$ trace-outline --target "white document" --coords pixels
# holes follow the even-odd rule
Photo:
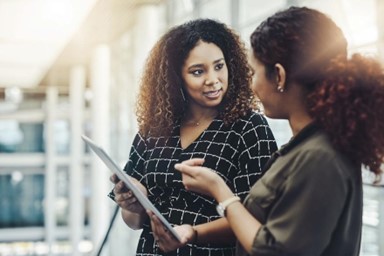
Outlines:
[[[142,192],[142,191],[135,186],[130,179],[129,175],[126,174],[109,156],[101,147],[97,145],[89,138],[82,134],[82,138],[86,143],[99,157],[106,165],[111,171],[117,175],[120,180],[124,182],[127,188],[131,190],[137,199],[145,209],[153,212],[160,220],[163,224],[174,236],[178,241],[181,241],[180,237],[175,231],[171,225],[157,209]]]

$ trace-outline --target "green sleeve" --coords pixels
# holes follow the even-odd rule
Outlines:
[[[269,214],[266,218],[265,223],[260,229],[255,238],[252,250],[252,255],[317,255],[323,251],[329,242],[332,233],[343,210],[344,205],[348,195],[348,183],[339,168],[338,160],[331,154],[327,152],[321,152],[317,151],[311,151],[302,152],[300,156],[297,156],[297,161],[292,161],[288,175],[284,177],[284,181],[276,191],[275,189],[264,181],[259,184],[267,190],[271,190],[270,193],[274,195],[274,203],[269,210]]]

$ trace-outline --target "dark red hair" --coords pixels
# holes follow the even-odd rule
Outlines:
[[[291,7],[272,16],[262,23],[251,35],[251,43],[254,56],[266,66],[266,74],[270,79],[274,74],[274,65],[278,63],[282,64],[286,70],[288,82],[293,81],[305,87],[307,92],[307,105],[309,113],[314,119],[327,133],[336,148],[345,154],[353,161],[364,166],[377,175],[381,173],[380,168],[384,160],[384,106],[384,78],[383,69],[377,61],[355,54],[348,60],[347,55],[347,42],[342,32],[330,18],[318,11],[304,7]]]

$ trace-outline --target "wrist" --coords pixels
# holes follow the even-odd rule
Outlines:
[[[219,216],[224,217],[226,217],[226,209],[231,205],[236,202],[240,202],[242,200],[237,196],[233,196],[223,201],[218,203],[217,207],[216,208],[219,215]]]
[[[192,244],[196,244],[198,241],[198,233],[197,229],[193,226],[192,225],[193,235],[190,243]]]
[[[215,201],[220,202],[225,201],[225,200],[234,196],[234,194],[224,181],[225,180],[219,180],[221,181],[218,187],[215,191],[215,195],[213,197],[217,200]]]

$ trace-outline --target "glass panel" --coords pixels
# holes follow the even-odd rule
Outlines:
[[[171,19],[173,22],[173,24],[180,24],[192,18],[193,16],[194,5],[194,1],[192,0],[173,0],[171,3],[171,10],[170,15],[172,16]],[[186,20],[186,17],[190,17],[188,18]]]
[[[20,130],[21,130],[23,139],[16,149],[15,153],[16,152],[44,152],[43,130],[43,124],[41,123],[19,123]]]
[[[253,29],[257,28],[256,27],[255,21],[262,20],[276,11],[285,7],[287,1],[285,0],[263,1],[265,0],[239,0],[239,22],[240,26],[246,26],[250,24],[255,24]]]
[[[193,13],[188,13],[190,14],[187,14],[183,16],[178,17],[174,20],[173,24],[175,25],[179,25],[191,20],[194,19]]]
[[[26,123],[13,120],[0,120],[0,153],[18,153],[45,152],[44,129],[44,123]],[[54,137],[56,145],[56,153],[61,155],[69,153],[69,142],[70,128],[67,120],[57,120],[54,125]]]
[[[23,139],[23,134],[20,126],[18,122],[13,120],[1,120],[0,123],[0,152],[5,153],[17,151],[18,147],[22,141]]]
[[[242,27],[240,30],[240,35],[248,50],[251,50],[250,39],[250,37],[251,35],[259,24],[259,22],[255,22],[255,23],[245,27]],[[261,20],[260,21],[261,23]]]
[[[56,188],[56,199],[55,206],[51,207],[54,208],[56,212],[56,217],[57,225],[60,226],[66,226],[69,222],[69,218],[68,220],[69,214],[69,177],[68,168],[64,167],[58,169],[57,175]]]
[[[12,153],[16,152],[20,153],[31,152],[44,152],[43,143],[43,123],[20,123],[16,121],[12,120],[0,120],[0,153]]]
[[[19,227],[38,226],[43,226],[44,222],[43,208],[44,188],[44,174],[25,175],[19,171],[15,171],[10,174],[4,175],[0,175],[0,227],[3,228]]]
[[[45,194],[44,193],[44,170],[37,167],[30,167],[12,168],[6,169],[1,167],[0,172],[5,174],[0,175],[0,228],[27,227],[44,225],[44,209],[43,207]],[[65,166],[59,166],[56,175],[56,185],[55,204],[46,206],[55,211],[57,226],[67,226],[69,222],[69,191],[70,187],[69,180],[69,169]],[[85,166],[84,173],[84,183],[82,193],[78,196],[83,198],[85,207],[84,220],[84,224],[89,223],[89,201],[90,195],[89,166]]]
[[[55,208],[56,213],[57,226],[64,226],[69,225],[70,205],[70,197],[69,193],[70,191],[69,168],[64,166],[58,168],[57,174],[56,187],[56,204],[51,208]],[[84,183],[82,187],[82,192],[78,196],[84,200],[83,204],[84,206],[84,223],[86,226],[89,222],[89,206],[91,194],[90,195],[91,180],[88,178],[90,177],[89,170],[90,170],[87,164],[84,168],[83,179]]]
[[[200,17],[205,18],[217,19],[222,22],[227,24],[231,24],[231,18],[230,9],[231,11],[230,5],[230,1],[228,0],[212,0],[202,4]]]
[[[0,255],[4,256],[29,255],[52,255],[69,256],[73,255],[73,252],[70,241],[65,240],[63,241],[57,241],[52,245],[51,252],[48,250],[50,249],[47,243],[42,241],[20,241],[5,243],[0,243]],[[84,240],[79,243],[78,247],[81,254],[79,255],[91,255],[93,247],[91,241]],[[121,255],[128,256],[130,255],[118,254]]]
[[[70,133],[70,126],[68,121],[66,120],[57,120],[54,124],[54,138],[56,146],[56,153],[60,155],[70,154],[69,153],[69,149]]]
[[[328,14],[340,27],[343,31],[349,43],[350,47],[358,46],[368,44],[378,40],[378,29],[376,23],[377,19],[376,0],[368,0],[364,1],[356,0],[341,1],[327,0],[305,0],[307,1],[302,1],[303,5],[320,10]]]
[[[292,133],[289,124],[287,120],[275,119],[273,119],[267,118],[269,124],[275,137],[276,143],[277,143],[279,147],[284,144],[288,143],[292,136]]]
[[[380,241],[380,237],[383,235],[383,229],[382,229],[384,221],[383,208],[384,210],[384,187],[380,186],[364,185],[364,193],[363,222],[361,256],[379,256],[383,250],[383,245]]]

